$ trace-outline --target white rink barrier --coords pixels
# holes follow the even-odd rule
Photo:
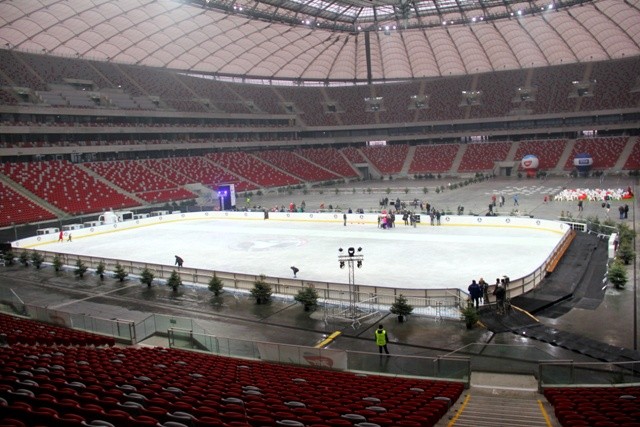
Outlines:
[[[374,295],[379,305],[391,305],[398,294],[403,294],[414,307],[430,307],[438,305],[445,308],[456,308],[466,305],[466,293],[457,288],[435,289],[430,288],[420,289],[384,288],[359,284],[353,291],[347,284],[304,280],[279,277],[265,277],[264,280],[272,286],[276,294],[294,296],[303,286],[313,286],[318,290],[322,300],[341,301],[354,291],[357,302],[369,299]],[[343,224],[343,213],[306,213],[268,212],[268,220],[263,212],[210,211],[170,214],[90,227],[63,232],[66,240],[70,232],[73,239],[143,227],[149,227],[168,222],[213,220],[256,221],[305,221]],[[563,222],[522,217],[486,217],[445,215],[441,217],[441,227],[494,227],[498,230],[510,227],[562,234],[561,239],[545,261],[525,277],[511,279],[508,292],[510,298],[532,290],[545,278],[547,266],[559,253],[571,230],[570,225]],[[175,266],[86,256],[62,254],[63,263],[70,266],[79,259],[90,268],[94,268],[102,261],[110,272],[118,262],[130,274],[139,275],[145,267],[152,269],[159,280],[168,278]],[[58,233],[39,235],[12,242],[13,248],[37,250],[43,254],[46,262],[52,262],[56,252],[39,250],[38,246],[58,241]],[[236,272],[215,271],[226,287],[249,292],[259,276]],[[194,268],[181,268],[181,277],[188,282],[205,286],[214,274],[213,270]],[[347,224],[355,226],[377,228],[378,214],[347,214]],[[417,224],[418,227],[431,227],[429,220]],[[401,216],[397,215],[396,220],[402,222]]]
[[[170,214],[150,217],[65,231],[63,233],[65,240],[70,233],[73,238],[81,238],[87,236],[156,225],[161,223],[197,220],[221,220],[282,221],[339,223],[344,223],[344,214],[336,212],[322,213],[306,212],[302,213],[280,212],[269,212],[266,220],[264,212],[220,211],[207,211]],[[525,217],[517,217],[495,216],[496,217],[444,215],[441,218],[441,226],[447,227],[458,226],[468,227],[472,226],[476,227],[519,228],[560,233],[564,234],[569,230],[569,226],[563,222]],[[56,242],[59,238],[59,234],[51,233],[25,238],[12,242],[12,246],[18,248],[32,248],[41,244]],[[372,226],[377,227],[379,214],[363,213],[346,214],[348,225]],[[421,222],[416,225],[419,227],[431,227],[428,215],[421,215]],[[396,215],[396,225],[403,221],[401,215]]]

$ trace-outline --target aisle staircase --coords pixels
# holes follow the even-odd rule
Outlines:
[[[560,425],[553,414],[553,409],[541,393],[537,393],[537,383],[533,376],[473,372],[471,382],[471,386],[450,411],[449,420],[446,416],[435,426],[440,427],[555,427]]]

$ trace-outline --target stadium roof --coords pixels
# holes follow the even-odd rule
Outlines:
[[[190,72],[272,80],[345,81],[386,81],[425,77],[445,76],[613,59],[640,55],[640,0],[288,0],[0,0],[0,47],[52,54],[176,69]]]

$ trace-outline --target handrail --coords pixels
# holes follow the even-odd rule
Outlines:
[[[640,384],[640,361],[616,362],[576,362],[569,359],[564,360],[544,361],[539,361],[538,366],[538,388],[541,392],[545,387],[551,387],[574,386],[579,385],[583,386],[587,385],[591,387],[598,386],[606,387],[617,386],[627,386]]]

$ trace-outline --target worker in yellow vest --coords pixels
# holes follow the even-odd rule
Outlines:
[[[384,348],[385,353],[389,355],[388,347],[387,349],[388,338],[386,330],[384,329],[382,324],[380,324],[378,328],[375,332],[375,338],[379,351],[381,355]]]

